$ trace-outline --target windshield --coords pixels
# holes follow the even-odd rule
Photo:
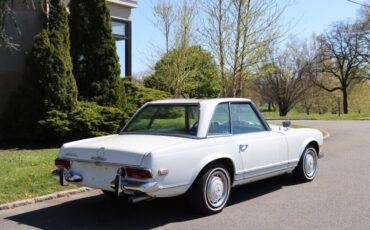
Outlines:
[[[196,136],[198,127],[199,113],[199,105],[195,104],[178,105],[164,104],[156,104],[154,105],[147,105],[136,115],[132,119],[127,125],[121,133],[137,133],[154,134],[183,135],[187,135]]]

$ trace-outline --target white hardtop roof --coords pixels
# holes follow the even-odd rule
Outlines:
[[[250,99],[242,98],[218,98],[214,99],[170,99],[160,100],[149,102],[149,104],[197,104],[195,103],[204,104],[218,104],[224,102],[248,102],[252,101]]]

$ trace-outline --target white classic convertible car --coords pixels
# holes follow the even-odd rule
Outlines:
[[[253,103],[249,99],[231,98],[202,100],[186,99],[153,101],[142,106],[123,128],[119,134],[88,139],[67,143],[62,146],[55,164],[58,168],[58,176],[61,185],[73,184],[100,189],[108,196],[126,196],[132,203],[158,197],[169,197],[187,194],[195,208],[206,215],[219,212],[227,205],[231,187],[282,174],[292,172],[301,182],[310,181],[315,178],[317,170],[317,159],[323,156],[321,149],[323,145],[323,136],[319,130],[305,128],[295,129],[289,127],[291,122],[284,122],[281,127],[267,124]]]

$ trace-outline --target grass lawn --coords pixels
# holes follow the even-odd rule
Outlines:
[[[323,114],[313,113],[309,115],[308,115],[304,113],[299,113],[295,111],[290,111],[286,117],[280,117],[278,112],[262,112],[263,115],[265,119],[276,120],[305,120],[303,119],[312,120],[310,119],[317,120],[370,120],[370,112],[359,113],[355,113],[341,114],[341,116],[338,116],[338,114],[333,114],[329,113]]]
[[[58,181],[51,177],[51,172],[55,169],[54,162],[58,152],[58,149],[47,149],[43,150],[12,150],[0,151],[0,204],[18,200],[25,199],[47,194],[58,191],[74,188],[73,186],[69,186],[63,187],[59,185]]]

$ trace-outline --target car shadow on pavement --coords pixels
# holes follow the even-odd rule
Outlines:
[[[58,205],[40,209],[17,215],[8,217],[6,219],[17,222],[21,224],[43,229],[145,229],[150,229],[172,223],[196,219],[203,217],[194,213],[185,197],[166,198],[133,204],[128,204],[125,200],[108,198],[103,195],[88,197],[63,203]],[[287,186],[295,185],[296,183],[292,176],[288,174],[273,178],[253,183],[233,189],[230,198],[228,206],[247,201],[275,191]]]

